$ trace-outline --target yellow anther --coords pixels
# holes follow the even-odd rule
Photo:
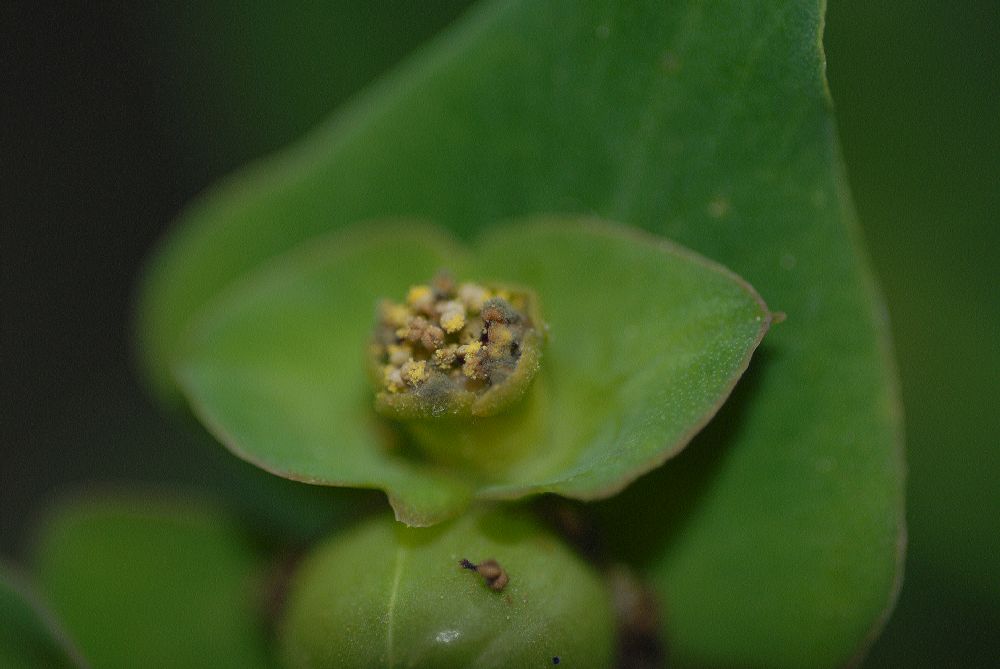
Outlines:
[[[410,315],[410,311],[403,305],[385,300],[380,305],[380,317],[383,322],[390,326],[398,328],[405,326]]]
[[[395,331],[396,337],[402,340],[406,340],[412,342],[416,342],[420,340],[428,326],[428,321],[421,316],[411,316],[407,321],[405,326],[400,328]]]
[[[483,377],[482,370],[482,345],[478,340],[459,347],[458,354],[464,356],[464,361],[462,371],[465,376],[475,380]]]
[[[384,300],[378,304],[378,318],[369,348],[370,368],[379,387],[377,405],[407,414],[440,407],[450,403],[464,411],[473,403],[492,397],[505,396],[500,388],[512,378],[529,378],[537,365],[539,338],[528,306],[533,306],[530,293],[472,282],[456,284],[450,276],[440,272],[431,282],[411,285],[402,301]],[[529,363],[532,367],[527,376],[518,370],[526,350],[530,353]]]
[[[496,343],[502,346],[508,346],[513,340],[513,333],[511,329],[508,325],[501,323],[491,323],[488,329],[488,339],[490,343]]]
[[[459,308],[443,312],[440,319],[440,324],[448,334],[457,332],[465,326],[465,318],[464,309]]]
[[[465,357],[474,356],[479,352],[483,345],[478,341],[474,341],[458,347],[458,354]]]
[[[471,379],[479,379],[483,378],[481,360],[475,357],[470,357],[465,360],[462,369],[462,371],[465,376]]]
[[[426,361],[415,361],[411,359],[402,365],[401,374],[403,378],[409,385],[414,386],[418,385],[429,378]]]
[[[491,323],[488,328],[488,340],[487,349],[488,355],[492,358],[497,358],[501,357],[509,352],[511,344],[514,338],[510,327],[502,323]]]
[[[422,309],[431,305],[434,300],[434,293],[430,286],[424,285],[417,285],[410,288],[407,295],[407,304],[416,309]]]
[[[410,359],[411,355],[410,351],[406,347],[395,344],[389,344],[387,350],[389,363],[396,366],[400,366]]]
[[[453,365],[457,358],[458,347],[454,345],[450,345],[435,351],[434,356],[433,355],[434,362],[440,369],[448,369]]]
[[[477,313],[481,310],[485,301],[489,299],[491,295],[489,291],[481,286],[469,283],[462,283],[458,290],[458,295],[459,299],[471,313]]]
[[[400,369],[392,365],[386,365],[383,369],[383,381],[387,390],[392,393],[396,393],[404,389],[405,386]]]

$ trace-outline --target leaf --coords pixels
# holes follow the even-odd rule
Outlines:
[[[510,512],[478,511],[431,529],[406,528],[385,517],[369,522],[314,549],[293,579],[283,631],[283,653],[289,666],[302,668],[339,667],[552,667],[556,657],[567,666],[610,667],[614,626],[609,593],[599,576],[557,540],[523,515]],[[492,590],[480,575],[459,565],[464,558],[476,563],[494,558],[510,579],[500,592]]]
[[[318,484],[385,488],[399,519],[411,525],[427,525],[460,512],[472,495],[482,498],[514,498],[544,491],[585,499],[609,496],[680,450],[716,411],[746,367],[771,318],[759,296],[735,275],[665,241],[600,222],[569,218],[536,220],[495,229],[470,252],[461,251],[431,228],[369,225],[304,247],[233,287],[200,320],[178,365],[178,375],[195,411],[236,454],[282,476]],[[392,427],[373,413],[374,392],[366,373],[365,353],[380,298],[403,296],[408,286],[421,283],[442,266],[456,273],[456,278],[525,286],[537,293],[548,330],[541,375],[524,410],[490,419],[455,421],[445,418],[417,422],[417,440],[437,429],[438,448],[449,453],[448,471],[408,458],[392,441]]]
[[[213,433],[239,456],[282,476],[311,483],[386,489],[399,517],[414,525],[429,525],[464,509],[473,492],[469,485],[439,469],[390,455],[392,432],[375,417],[372,408],[374,395],[365,373],[365,356],[377,302],[381,297],[403,295],[410,283],[423,281],[444,265],[459,269],[465,264],[464,252],[434,230],[415,225],[364,227],[310,246],[255,275],[231,291],[196,329],[178,366],[178,375],[191,397],[194,410]]]
[[[5,565],[0,564],[0,665],[9,669],[82,668],[88,665],[51,614],[20,575]]]
[[[146,285],[141,316],[147,364],[163,389],[182,332],[208,300],[238,275],[308,238],[360,218],[398,215],[428,217],[466,237],[499,219],[546,211],[591,212],[656,231],[734,269],[788,315],[750,371],[751,386],[718,417],[718,427],[680,461],[638,488],[615,528],[660,538],[645,557],[670,613],[665,629],[677,665],[835,666],[851,660],[877,633],[896,594],[902,556],[902,457],[896,389],[879,298],[861,253],[837,149],[820,48],[822,5],[815,0],[780,3],[674,3],[553,0],[485,3],[412,62],[381,82],[299,146],[231,181],[194,205],[155,263]],[[660,517],[633,526],[628,521],[636,507],[664,510]]]
[[[231,520],[200,502],[123,497],[81,500],[65,505],[43,528],[36,571],[39,585],[95,667],[173,667],[196,666],[229,667],[271,667],[266,650],[263,612],[264,562],[247,537]]]

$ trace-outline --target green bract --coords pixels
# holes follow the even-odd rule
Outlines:
[[[430,525],[460,511],[471,498],[508,499],[545,491],[588,500],[613,494],[681,449],[716,411],[742,373],[772,318],[755,291],[728,270],[655,237],[592,220],[546,218],[497,228],[466,250],[433,227],[409,223],[372,223],[317,241],[273,262],[232,287],[201,316],[176,363],[177,376],[195,411],[233,452],[278,475],[317,484],[383,488],[388,494],[399,519],[411,525]],[[394,423],[377,417],[365,359],[378,300],[399,295],[443,266],[459,276],[527,286],[537,294],[548,329],[540,370],[526,397],[501,414],[485,418],[445,415]]]
[[[557,540],[523,515],[493,511],[468,513],[457,520],[431,529],[408,529],[386,517],[369,522],[317,548],[303,563],[292,583],[281,637],[286,666],[303,669],[322,669],[338,667],[406,667],[436,669],[458,668],[551,667],[556,662],[572,667],[606,667],[611,665],[614,625],[609,592],[599,575]],[[491,589],[480,575],[461,566],[461,560],[479,562],[495,559],[508,579],[499,590]]]

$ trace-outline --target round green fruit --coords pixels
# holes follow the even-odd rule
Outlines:
[[[612,661],[614,625],[609,593],[602,577],[554,536],[527,516],[509,511],[477,511],[445,524],[429,528],[408,528],[386,517],[372,520],[344,535],[332,539],[307,557],[293,580],[282,628],[282,651],[288,666],[312,669],[340,667],[426,667],[431,668],[550,667],[556,664],[577,667],[609,667]]]

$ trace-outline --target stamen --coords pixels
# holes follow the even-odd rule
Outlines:
[[[541,320],[532,310],[538,307],[531,291],[507,287],[487,286],[473,282],[455,283],[450,274],[441,272],[430,283],[410,286],[403,304],[386,298],[379,305],[372,347],[373,367],[379,369],[377,406],[383,413],[402,418],[414,415],[470,412],[476,415],[490,415],[521,395],[537,370],[542,339]],[[511,378],[524,385],[516,392],[498,392]],[[473,406],[491,392],[503,401]],[[525,361],[524,368],[518,375],[517,370]]]

